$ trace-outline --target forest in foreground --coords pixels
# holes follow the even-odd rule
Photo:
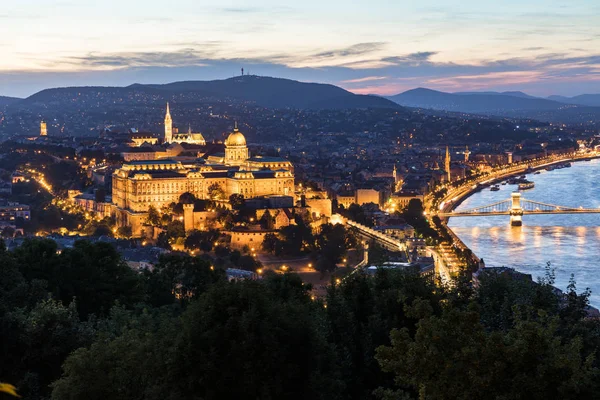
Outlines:
[[[340,283],[332,285],[324,299],[312,298],[309,286],[293,273],[268,275],[257,281],[227,281],[225,273],[207,258],[171,254],[163,257],[153,270],[140,273],[131,270],[110,244],[81,241],[58,254],[55,242],[33,238],[11,252],[0,244],[0,381],[13,384],[24,399],[86,400],[107,399],[470,399],[596,399],[600,390],[600,321],[586,317],[589,292],[577,293],[574,281],[564,295],[554,289],[552,272],[535,282],[517,274],[490,272],[481,274],[476,289],[465,275],[447,289],[412,270],[398,271],[380,270],[374,277],[355,272]]]

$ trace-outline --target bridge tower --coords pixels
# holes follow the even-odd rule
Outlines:
[[[511,193],[512,205],[510,211],[510,220],[511,226],[522,226],[522,222],[523,210],[521,206],[521,193],[515,191]]]

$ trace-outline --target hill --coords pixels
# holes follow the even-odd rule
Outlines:
[[[233,100],[256,103],[258,105],[270,108],[327,109],[378,108],[398,108],[398,105],[391,101],[377,96],[357,95],[335,86],[327,84],[306,83],[285,79],[254,76],[241,76],[223,80],[205,81],[185,81],[166,84],[136,84],[125,87],[78,87],[47,89],[32,95],[24,101],[22,105],[58,105],[62,103],[69,105],[87,103],[91,106],[97,105],[99,97],[112,99],[109,104],[145,101],[163,101],[184,97],[188,101],[201,100]]]
[[[524,98],[535,99],[539,97],[532,96],[520,91],[511,91],[499,92],[489,91],[486,91],[482,92],[455,92],[451,94],[464,95],[501,95],[517,97]]]
[[[400,105],[414,107],[436,109],[469,113],[496,114],[501,115],[517,111],[532,110],[538,111],[543,110],[558,110],[566,105],[552,100],[533,98],[496,93],[466,93],[462,94],[448,93],[422,88],[417,88],[399,94],[388,98]]]
[[[568,104],[572,104],[586,106],[596,107],[600,107],[600,94],[584,94],[572,97],[570,97],[553,95],[555,96],[549,96],[548,99],[557,101]]]
[[[0,96],[0,107],[6,106],[22,100],[23,99],[12,97],[4,96]]]
[[[365,95],[357,95],[331,84],[307,83],[286,79],[256,76],[248,75],[221,80],[205,81],[187,81],[161,85],[134,85],[139,88],[144,86],[174,92],[184,92],[195,91],[221,98],[230,98],[255,102],[260,105],[271,108],[328,109],[359,108],[397,108],[394,103],[381,97]]]

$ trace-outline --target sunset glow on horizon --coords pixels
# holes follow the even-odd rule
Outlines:
[[[600,90],[600,3],[588,0],[561,2],[509,0],[497,3],[468,0],[459,3],[446,0],[412,3],[377,0],[368,2],[314,1],[284,4],[271,0],[258,0],[249,6],[247,2],[231,1],[220,3],[186,0],[174,2],[132,0],[92,2],[28,0],[8,3],[0,13],[0,46],[3,56],[0,60],[0,95],[27,96],[43,88],[70,85],[126,85],[134,83],[162,83],[183,80],[223,79],[239,74],[241,67],[253,74],[335,84],[357,93],[395,94],[418,86],[447,91],[480,90],[522,90],[535,95],[572,95]]]

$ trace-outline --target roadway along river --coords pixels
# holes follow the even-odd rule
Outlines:
[[[596,307],[600,306],[600,214],[580,214],[564,215],[523,215],[523,227],[510,227],[509,216],[475,217],[452,217],[447,225],[489,266],[509,266],[521,272],[531,274],[534,279],[544,275],[546,263],[550,263],[556,274],[555,286],[565,291],[572,273],[574,274],[579,293],[587,287],[592,290],[591,303]],[[600,158],[587,162],[573,163],[571,168],[566,168],[527,175],[527,179],[535,182],[535,188],[522,191],[522,198],[562,206],[593,208],[600,208]],[[517,185],[500,185],[501,190],[493,192],[486,188],[466,199],[456,210],[466,209],[493,203],[510,198],[511,191],[516,190]]]

